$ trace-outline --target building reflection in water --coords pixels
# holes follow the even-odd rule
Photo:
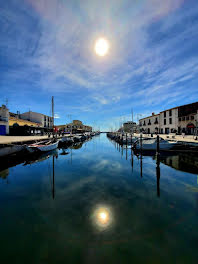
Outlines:
[[[165,157],[161,157],[161,162],[168,166],[169,166],[177,170],[186,172],[196,174],[198,174],[198,156],[190,153],[186,154],[182,153],[177,154],[179,155],[174,155]]]
[[[111,227],[113,222],[113,218],[112,209],[111,209],[108,207],[103,205],[99,205],[94,209],[92,214],[91,217],[93,225],[95,226],[98,231],[102,231],[106,230],[106,229]]]

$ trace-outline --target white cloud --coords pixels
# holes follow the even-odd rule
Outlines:
[[[54,117],[55,119],[59,119],[60,118],[59,114],[55,113]]]

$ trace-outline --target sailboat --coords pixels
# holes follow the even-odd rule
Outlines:
[[[54,138],[54,98],[52,95],[52,119],[53,127],[52,125],[53,129],[53,139],[50,139],[42,141],[32,144],[31,144],[27,146],[27,150],[30,152],[39,151],[44,152],[48,152],[53,150],[57,148],[58,146],[59,141],[58,140]]]

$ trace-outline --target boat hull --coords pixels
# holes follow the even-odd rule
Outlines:
[[[35,145],[37,144],[30,146],[27,147],[30,148],[32,150],[38,150],[42,152],[46,152],[51,151],[57,148],[58,146],[58,141],[49,145]]]

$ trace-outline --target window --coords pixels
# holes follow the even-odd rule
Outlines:
[[[191,116],[191,120],[194,120],[194,116]]]
[[[166,110],[164,113],[164,117],[166,117]]]
[[[166,119],[164,119],[164,125],[166,125]]]
[[[181,121],[181,117],[180,116],[179,121]]]
[[[149,125],[151,125],[151,122],[149,118],[148,126]]]
[[[172,124],[172,118],[169,118],[169,124]]]
[[[189,120],[189,116],[188,117],[187,115],[186,120]]]
[[[169,116],[172,116],[172,110],[169,110]]]
[[[158,119],[156,117],[155,120],[154,124],[158,124]]]
[[[182,121],[185,121],[185,117],[182,117]]]

